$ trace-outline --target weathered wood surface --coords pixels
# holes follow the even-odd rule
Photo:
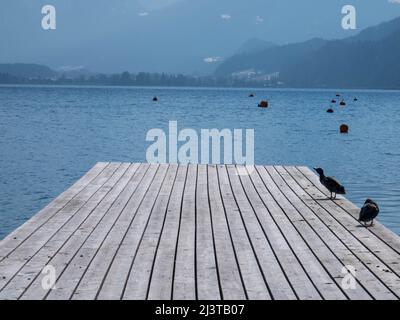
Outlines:
[[[400,238],[379,223],[367,230],[357,222],[358,208],[342,196],[334,201],[327,199],[328,193],[311,170],[305,167],[261,166],[240,167],[233,165],[195,165],[119,163],[98,163],[82,178],[31,219],[0,242],[0,299],[176,299],[223,300],[260,299],[333,299],[400,299]],[[47,265],[54,267],[56,283],[52,289],[47,287],[50,274],[43,271]],[[354,286],[348,286],[352,282],[347,269],[355,271]]]

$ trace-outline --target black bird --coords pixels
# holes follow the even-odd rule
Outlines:
[[[331,194],[329,199],[336,199],[336,195],[339,194],[346,194],[345,188],[336,179],[332,177],[326,177],[322,168],[314,168],[314,169],[319,175],[321,184],[327,188]],[[334,197],[332,196],[334,193]]]
[[[158,101],[158,98],[155,96],[153,99],[154,102]]]
[[[362,223],[366,226],[367,222],[371,222],[369,226],[373,226],[373,221],[378,215],[380,210],[378,204],[371,200],[372,199],[367,199],[364,204],[364,205],[361,209],[358,221]]]

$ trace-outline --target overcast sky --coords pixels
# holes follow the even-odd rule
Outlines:
[[[207,69],[211,65],[236,52],[246,40],[256,38],[277,43],[286,43],[303,41],[315,37],[321,37],[330,39],[350,36],[362,29],[400,16],[400,0],[111,0],[0,0],[0,63],[9,62],[31,62],[45,64],[53,67],[82,66],[95,71],[113,72],[127,71],[191,71]],[[353,4],[357,11],[357,31],[346,31],[341,28],[341,8],[347,4]],[[57,30],[45,31],[41,28],[41,7],[47,4],[53,4],[57,11]]]
[[[138,1],[141,5],[149,10],[156,9],[160,9],[172,4],[173,4],[178,1],[182,1],[180,0],[138,0]]]

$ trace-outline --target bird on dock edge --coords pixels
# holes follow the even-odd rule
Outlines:
[[[346,192],[344,186],[343,187],[339,181],[338,181],[333,177],[326,177],[322,168],[314,168],[314,169],[319,175],[320,180],[321,184],[327,188],[329,190],[330,194],[330,199],[332,200],[336,199],[337,194],[346,194]]]
[[[366,223],[370,222],[369,228],[373,226],[373,221],[378,215],[380,210],[379,207],[376,202],[372,201],[371,199],[367,199],[365,202],[363,207],[361,208],[358,221],[361,223],[363,223],[365,227],[368,227]]]

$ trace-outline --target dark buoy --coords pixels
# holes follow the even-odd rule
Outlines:
[[[346,124],[342,124],[340,127],[340,133],[345,134],[347,134],[349,131],[349,126]]]
[[[334,98],[332,101],[331,99],[331,103],[336,103],[337,102]]]
[[[343,100],[340,102],[340,106],[346,106],[346,104],[344,100]]]
[[[155,96],[153,99],[154,102],[158,101],[158,98]]]
[[[251,93],[250,95],[249,93],[249,97],[255,97],[255,94]]]
[[[269,104],[268,101],[264,100],[262,101],[258,104],[258,107],[264,108],[268,108]]]
[[[355,96],[354,101],[358,101],[358,98],[356,97]]]
[[[340,97],[340,94],[336,94],[336,97]]]
[[[334,113],[334,110],[331,108],[330,108],[325,112],[330,113]]]

